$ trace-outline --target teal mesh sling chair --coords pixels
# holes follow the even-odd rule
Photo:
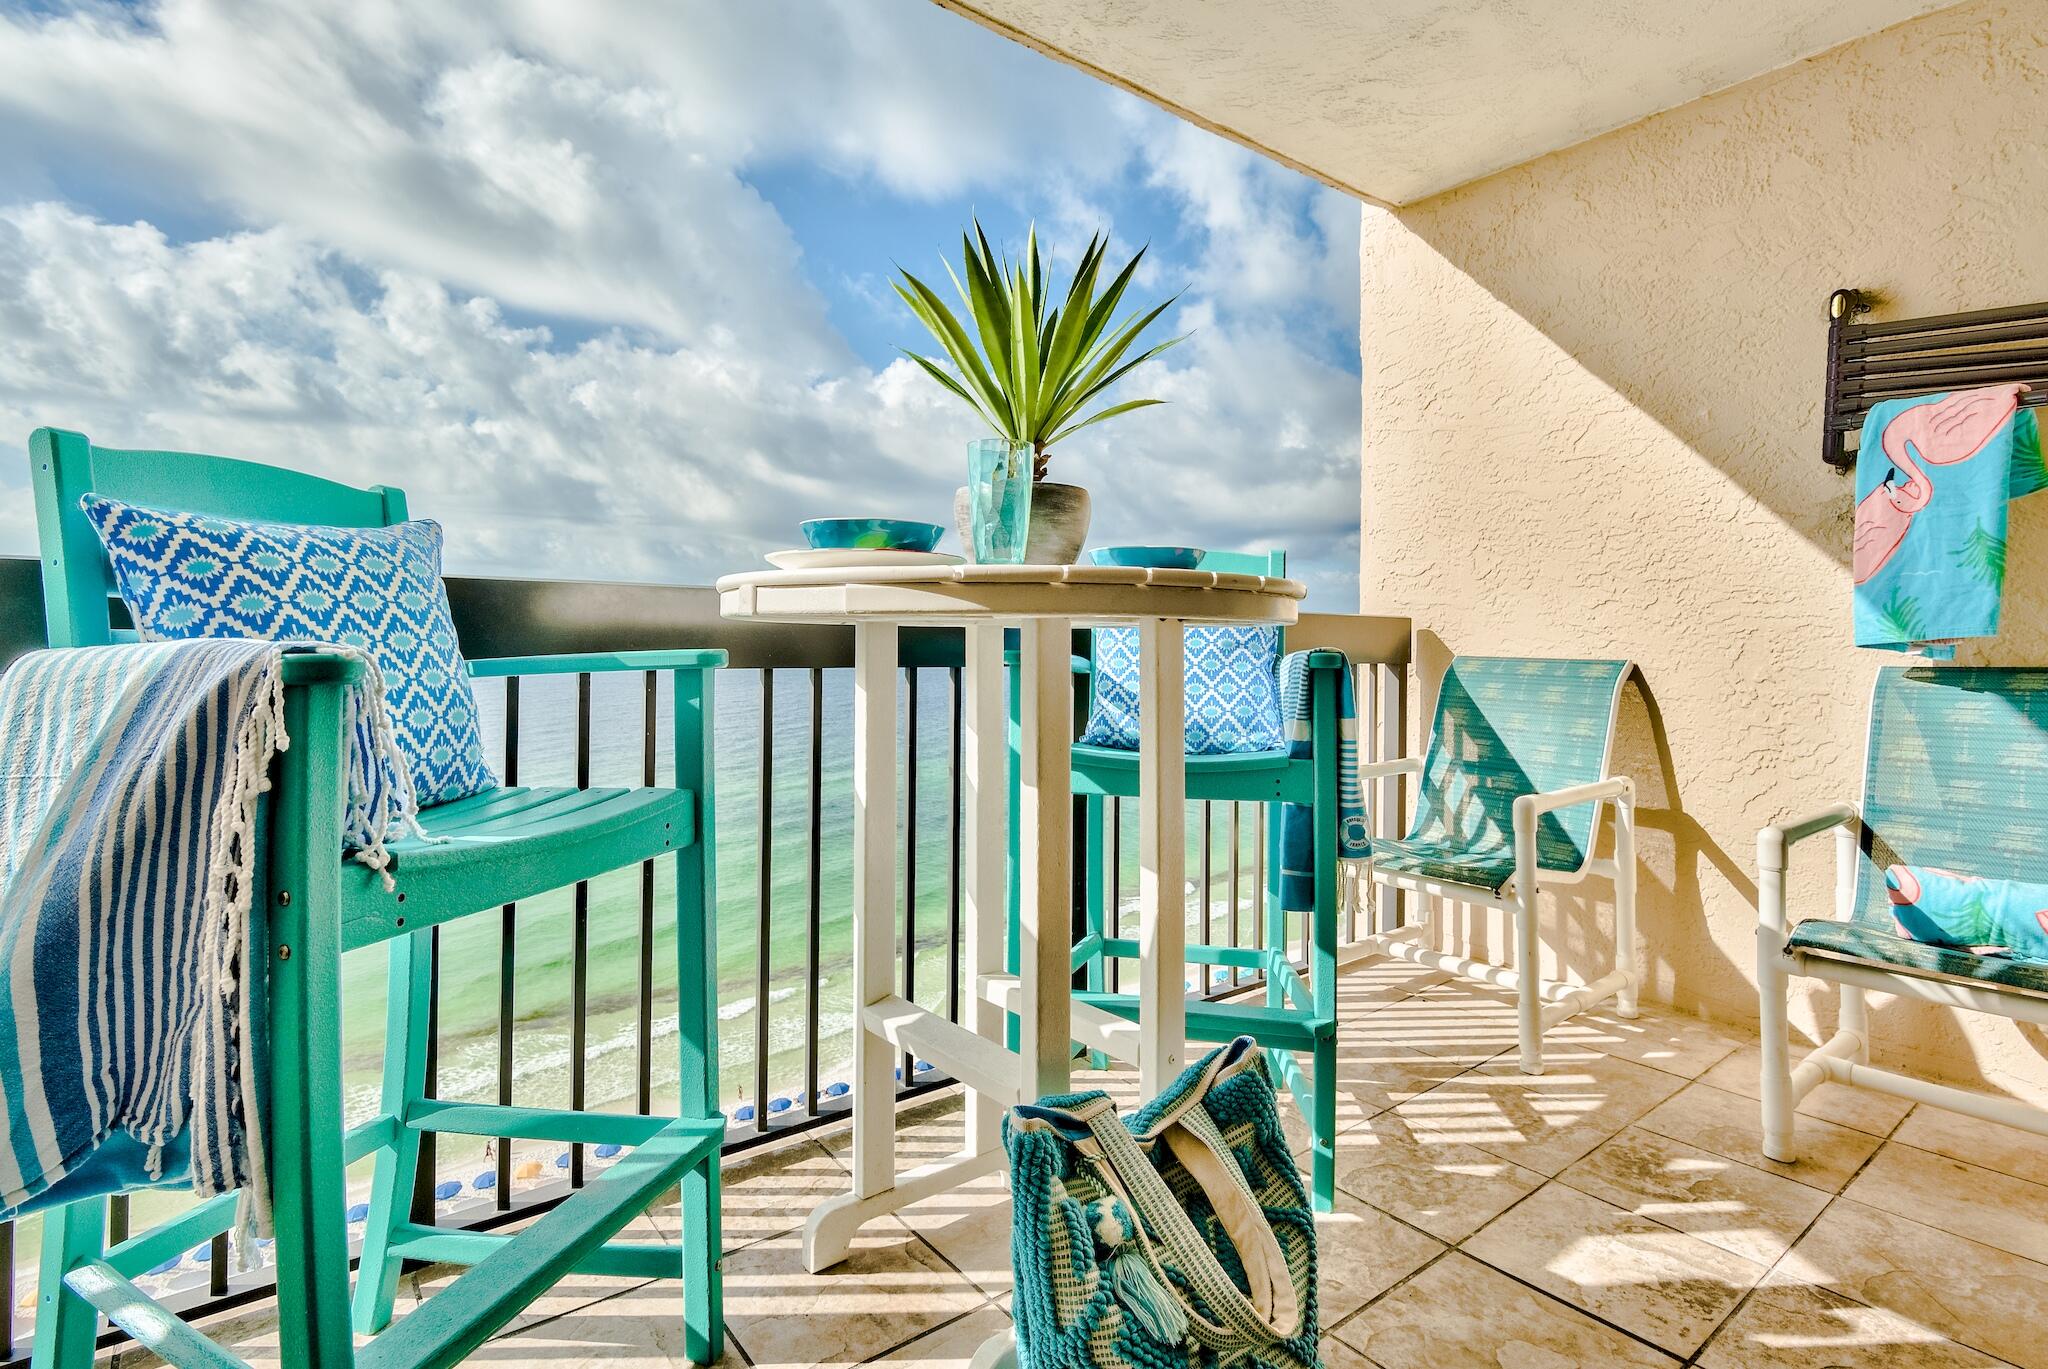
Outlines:
[[[717,1110],[711,766],[707,752],[717,651],[682,650],[469,661],[471,676],[671,670],[676,713],[674,786],[630,789],[492,788],[421,811],[428,836],[391,842],[393,886],[343,856],[342,689],[364,666],[358,658],[317,652],[286,658],[284,709],[292,746],[278,755],[257,821],[255,899],[267,922],[264,1054],[281,1359],[292,1366],[440,1366],[459,1362],[562,1276],[575,1271],[681,1279],[686,1351],[696,1361],[716,1360],[722,1349],[718,1167],[724,1124]],[[431,982],[428,930],[439,924],[669,855],[676,865],[681,1116],[648,1117],[433,1101],[424,1095]],[[157,510],[272,525],[376,530],[406,523],[405,496],[394,488],[359,489],[283,469],[206,455],[97,448],[78,433],[39,429],[30,440],[50,645],[81,648],[134,637],[109,622],[114,570],[80,503],[87,494]],[[108,1248],[105,1194],[46,1212],[34,1351],[38,1369],[77,1369],[92,1362],[99,1314],[174,1364],[233,1365],[242,1361],[153,1303],[132,1281],[167,1256],[230,1229],[237,1194],[228,1193]],[[408,1210],[423,1133],[632,1146],[623,1159],[513,1236],[416,1226]],[[381,1106],[369,1122],[344,1130],[339,981],[342,952],[382,942],[388,947],[390,984]],[[389,1328],[400,1264],[408,1258],[473,1267]],[[667,1189],[681,1184],[681,1242],[668,1245],[618,1243],[611,1238]],[[344,1166],[373,1156],[375,1183],[352,1297]],[[376,1333],[358,1350],[353,1332]]]
[[[1267,1050],[1270,1062],[1295,1098],[1312,1132],[1310,1191],[1317,1210],[1328,1211],[1333,1203],[1336,1120],[1336,1006],[1340,895],[1337,826],[1339,747],[1337,687],[1347,659],[1336,651],[1316,651],[1309,657],[1310,745],[1307,757],[1292,757],[1284,740],[1270,750],[1186,756],[1185,789],[1188,800],[1307,805],[1314,811],[1315,853],[1313,907],[1305,911],[1306,935],[1290,937],[1290,915],[1280,907],[1280,821],[1272,809],[1266,822],[1264,923],[1257,947],[1190,943],[1185,959],[1205,988],[1216,967],[1264,976],[1264,1002],[1189,1000],[1185,1028],[1191,1041],[1226,1042],[1247,1034]],[[1140,954],[1136,939],[1114,935],[1109,921],[1108,804],[1140,792],[1136,750],[1078,743],[1071,752],[1072,791],[1086,803],[1085,929],[1074,947],[1073,965],[1087,987],[1076,995],[1077,1005],[1137,1021],[1138,995],[1108,991],[1108,963]],[[1266,554],[1207,552],[1198,565],[1202,570],[1280,577],[1287,571],[1284,551]],[[1010,946],[1013,973],[1017,941],[1017,827],[1011,823]],[[1016,698],[1012,690],[1012,779],[1016,781]],[[1290,943],[1305,946],[1305,964],[1298,968],[1289,958]],[[1083,658],[1076,669],[1092,680],[1091,662]],[[1280,655],[1288,649],[1282,630]]]
[[[1549,1027],[1612,996],[1622,1017],[1635,1016],[1639,981],[1635,949],[1634,787],[1629,777],[1608,774],[1619,698],[1632,666],[1624,660],[1572,660],[1459,656],[1445,672],[1424,757],[1360,766],[1361,777],[1407,776],[1415,783],[1414,817],[1403,839],[1374,841],[1371,880],[1424,897],[1503,910],[1514,921],[1515,965],[1506,968],[1422,945],[1431,925],[1425,918],[1360,940],[1359,945],[1516,992],[1520,1069],[1533,1076],[1543,1073],[1542,1036]],[[1544,980],[1540,964],[1539,889],[1576,884],[1593,874],[1614,880],[1614,968],[1588,984]],[[1594,854],[1605,810],[1614,807],[1613,856]]]
[[[2048,1026],[2048,959],[1989,951],[1999,931],[1986,927],[1938,940],[1901,934],[1930,893],[1905,893],[1945,878],[1964,899],[1990,904],[2003,892],[2022,896],[2014,907],[2032,936],[2048,936],[2048,668],[1924,667],[1882,668],[1872,689],[1861,804],[1836,804],[1806,818],[1763,827],[1758,837],[1759,899],[1758,957],[1762,1042],[1763,1153],[1774,1161],[1796,1160],[1795,1111],[1802,1097],[1824,1082],[1862,1087],[2048,1136],[2048,1110],[1873,1067],[1868,991]],[[1833,914],[1789,924],[1785,875],[1790,847],[1830,830],[1836,838]],[[1837,1029],[1795,1067],[1790,1058],[1789,996],[1792,976],[1813,977],[1840,989]]]

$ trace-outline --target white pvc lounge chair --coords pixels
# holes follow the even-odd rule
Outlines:
[[[1437,898],[1507,910],[1516,923],[1515,967],[1510,969],[1418,945],[1430,928],[1426,920],[1361,939],[1360,947],[1517,991],[1520,1067],[1528,1075],[1542,1074],[1542,1032],[1610,996],[1622,1017],[1636,1016],[1639,979],[1635,955],[1634,783],[1608,773],[1620,691],[1632,668],[1628,661],[1458,657],[1445,675],[1425,756],[1360,766],[1360,778],[1417,775],[1415,817],[1404,839],[1375,841],[1369,876],[1374,882]],[[1547,981],[1540,977],[1537,894],[1544,887],[1576,884],[1591,874],[1615,880],[1615,969],[1586,985]],[[1593,855],[1604,806],[1615,809],[1614,855],[1611,860]]]
[[[1865,991],[1873,990],[2037,1024],[2048,1024],[2048,965],[1902,937],[1887,891],[1886,870],[1895,865],[1946,870],[1983,878],[2048,883],[2048,668],[1893,667],[1880,671],[1872,693],[1862,806],[1837,805],[1805,819],[1762,828],[1758,837],[1759,893],[1758,964],[1763,1051],[1762,1104],[1765,1155],[1780,1162],[1795,1159],[1795,1108],[1821,1082],[1844,1083],[1939,1106],[2048,1137],[2048,1111],[1874,1067]],[[1783,878],[1791,845],[1830,829],[1836,834],[1835,915],[1789,924]],[[1789,1056],[1788,982],[1795,973],[1836,983],[1841,992],[1838,1030],[1795,1068]]]

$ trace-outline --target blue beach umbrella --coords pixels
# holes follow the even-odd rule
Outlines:
[[[497,1182],[497,1176],[495,1171],[487,1171],[475,1176],[471,1183],[472,1188],[481,1191],[494,1189]]]
[[[781,1113],[790,1109],[793,1105],[791,1100],[786,1097],[777,1097],[769,1102],[768,1107],[769,1113]]]
[[[346,1214],[346,1220],[351,1224],[365,1222],[369,1213],[369,1203],[357,1203],[348,1208]]]
[[[824,1088],[822,1092],[825,1096],[835,1098],[841,1097],[850,1093],[850,1085],[842,1081],[832,1083]]]
[[[741,1104],[734,1111],[733,1116],[735,1121],[752,1121],[757,1113],[753,1104]]]
[[[569,1168],[571,1163],[571,1156],[567,1151],[556,1157],[554,1164],[556,1168],[565,1170]]]
[[[622,1152],[624,1146],[614,1143],[604,1143],[596,1146],[593,1151],[594,1157],[601,1160],[612,1158]]]
[[[462,1186],[460,1182],[455,1180],[446,1180],[437,1184],[433,1190],[435,1199],[439,1201],[444,1201],[454,1198],[461,1190]]]

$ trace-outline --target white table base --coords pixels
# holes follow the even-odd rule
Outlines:
[[[1068,1088],[1074,1039],[1139,1066],[1143,1089],[1152,1096],[1185,1065],[1185,900],[1182,622],[1141,620],[1140,1023],[1135,1024],[1071,1002],[1071,620],[1039,617],[1021,623],[1020,918],[1019,973],[1005,973],[1006,755],[1002,626],[993,620],[968,623],[963,684],[962,873],[966,1022],[959,1025],[901,998],[896,968],[896,746],[898,627],[887,621],[855,623],[854,998],[861,1005],[853,1049],[853,1189],[814,1208],[803,1231],[805,1268],[817,1273],[843,1260],[864,1223],[1005,1167],[999,1127],[1004,1108]],[[899,1173],[895,1165],[895,1063],[905,1051],[931,1061],[967,1086],[962,1149],[947,1159]],[[1019,1018],[1019,1051],[1004,1046],[1008,1013]]]

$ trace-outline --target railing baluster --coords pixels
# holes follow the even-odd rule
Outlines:
[[[758,760],[756,965],[754,983],[754,1047],[753,1078],[755,1091],[753,1129],[759,1134],[767,1129],[770,976],[771,944],[773,778],[774,678],[773,668],[762,668],[760,674],[760,736]]]
[[[1200,899],[1200,941],[1205,945],[1212,944],[1212,898],[1213,802],[1204,799],[1200,805],[1200,833],[1201,849],[1199,861]],[[1206,996],[1213,987],[1214,966],[1203,964],[1194,967],[1198,975],[1197,992]]]
[[[643,861],[641,871],[637,1008],[637,1111],[644,1115],[652,1113],[654,959],[655,861]],[[644,673],[643,694],[642,785],[655,787],[657,776],[658,674],[651,670]]]
[[[509,1106],[513,1104],[514,1051],[513,1040],[516,981],[517,905],[509,902],[501,907],[500,968],[498,1021],[497,1098],[500,1105]],[[505,728],[503,762],[503,782],[507,787],[517,786],[519,769],[520,687],[519,676],[507,676],[504,683]],[[513,1171],[511,1138],[499,1137],[495,1144],[495,1207],[500,1211],[510,1211]]]
[[[1228,838],[1229,846],[1228,869],[1230,944],[1234,948],[1241,945],[1240,930],[1240,908],[1241,902],[1240,857],[1241,841],[1240,814],[1241,804],[1233,799],[1228,805]],[[1230,970],[1230,982],[1234,988],[1240,983],[1240,969],[1233,965]]]
[[[1108,855],[1109,875],[1109,905],[1106,916],[1106,924],[1113,939],[1121,937],[1121,834],[1122,800],[1119,796],[1106,799],[1109,851]],[[1113,992],[1120,992],[1120,959],[1112,958],[1109,962],[1109,989]]]
[[[438,1097],[438,1041],[440,978],[440,929],[437,925],[427,933],[429,947],[428,968],[430,986],[426,1034],[425,1064],[422,1094],[429,1099]],[[411,1204],[412,1221],[423,1226],[435,1226],[434,1189],[438,1181],[437,1134],[426,1131],[421,1133]],[[226,1290],[223,1262],[220,1284],[214,1295],[224,1295]],[[417,1264],[408,1263],[402,1268],[417,1268]]]
[[[823,670],[815,666],[809,670],[810,692],[807,935],[806,946],[806,1014],[804,1099],[809,1116],[819,1115],[819,1067],[822,883]]]
[[[579,880],[574,889],[570,1068],[571,1072],[571,1109],[578,1111],[585,1109],[587,1077],[587,1023],[589,927],[589,882]],[[580,790],[590,788],[591,748],[591,707],[592,675],[588,672],[577,673],[576,787]],[[584,1180],[584,1146],[579,1142],[570,1148],[570,1187],[580,1189]]]
[[[119,1245],[128,1238],[130,1230],[131,1202],[129,1194],[116,1194],[109,1201],[107,1246]]]
[[[962,960],[962,827],[964,728],[962,667],[949,667],[949,735],[948,886],[947,1017],[956,1022],[960,1019]]]
[[[914,1003],[916,999],[916,927],[917,885],[919,673],[915,666],[904,667],[905,687],[905,719],[904,850],[903,993],[905,1001]],[[915,1076],[915,1057],[905,1051],[900,1068],[899,1089],[912,1086]]]
[[[225,1297],[228,1291],[228,1238],[225,1232],[212,1237],[209,1243],[208,1278],[208,1295],[216,1298]]]

